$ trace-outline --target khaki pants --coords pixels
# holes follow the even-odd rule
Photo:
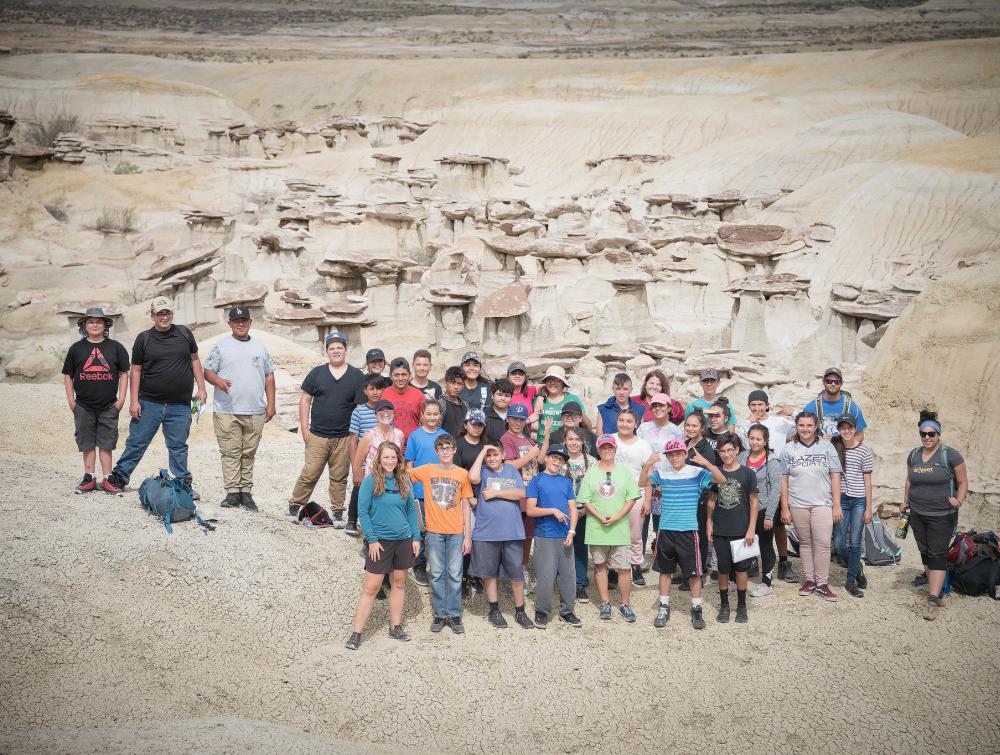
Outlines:
[[[805,580],[820,585],[828,585],[833,527],[832,506],[815,506],[807,508],[792,507],[790,511],[795,529],[799,537],[800,558]]]
[[[227,493],[242,492],[251,492],[253,481],[253,465],[265,422],[265,415],[239,415],[214,413],[213,418],[214,428],[221,454],[224,486]]]
[[[326,438],[311,434],[305,445],[305,461],[288,503],[301,506],[307,503],[325,467],[328,467],[330,508],[333,513],[344,512],[344,505],[348,473],[350,468],[349,437],[335,438]]]

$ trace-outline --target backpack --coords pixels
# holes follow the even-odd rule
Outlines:
[[[964,563],[953,567],[951,584],[955,591],[965,595],[976,596],[985,594],[995,600],[1000,600],[997,593],[998,583],[1000,583],[1000,560],[996,560],[985,554],[979,554]]]
[[[216,529],[201,517],[197,512],[191,488],[187,481],[170,477],[167,469],[161,469],[157,476],[148,478],[142,482],[138,489],[139,499],[149,514],[155,515],[163,521],[168,534],[173,534],[172,523],[186,521],[193,518],[207,531]]]
[[[957,481],[955,477],[953,469],[948,460],[948,446],[941,444],[936,453],[927,463],[936,464],[943,467],[948,473],[950,480],[950,494],[954,497],[957,487]],[[908,457],[908,466],[913,468],[918,453],[922,452],[922,447],[912,449]]]
[[[977,544],[972,536],[977,533],[973,530],[968,532],[958,532],[955,536],[947,554],[947,561],[954,566],[959,566],[965,564],[977,556],[978,552]]]
[[[311,528],[323,528],[333,526],[333,521],[326,509],[315,502],[311,501],[300,508],[298,512],[298,520],[305,526]]]
[[[862,542],[862,557],[867,564],[874,566],[896,565],[900,561],[902,554],[902,548],[896,544],[881,520],[874,520],[865,526]]]
[[[823,424],[823,400],[824,392],[820,391],[815,401],[817,420],[817,427],[821,428]],[[848,415],[853,402],[852,395],[847,390],[842,390],[841,393],[844,397],[844,405],[842,410],[838,416]]]

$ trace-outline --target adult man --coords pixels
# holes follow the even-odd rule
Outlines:
[[[164,440],[168,451],[169,467],[175,478],[191,483],[191,474],[187,466],[188,448],[187,443],[192,419],[191,396],[196,382],[198,399],[202,404],[207,400],[203,371],[195,338],[188,328],[173,323],[172,303],[169,298],[161,296],[153,299],[150,310],[153,327],[139,334],[133,345],[130,374],[130,410],[131,420],[125,449],[108,480],[120,496],[158,429],[162,426]]]
[[[360,391],[363,396],[364,373],[347,363],[347,336],[336,330],[325,337],[325,346],[328,363],[313,368],[302,383],[299,404],[299,421],[305,447],[305,461],[289,501],[289,513],[296,516],[300,508],[307,503],[325,467],[329,475],[329,494],[335,529],[343,529],[347,478],[350,467],[350,420],[355,404],[355,397]]]
[[[73,492],[80,494],[97,490],[99,486],[95,476],[95,457],[99,455],[104,479],[99,487],[107,493],[118,493],[108,480],[112,466],[112,452],[117,446],[119,412],[125,402],[129,373],[129,358],[124,346],[108,337],[113,321],[101,308],[89,308],[77,324],[83,339],[76,341],[69,349],[63,364],[64,384],[68,405],[74,417],[76,442],[83,457],[84,478]]]
[[[259,339],[252,339],[249,333],[252,320],[249,310],[241,306],[230,309],[228,320],[232,335],[220,340],[212,349],[205,363],[205,380],[215,386],[213,422],[222,460],[223,478],[226,497],[221,506],[232,508],[242,506],[252,511],[258,510],[252,494],[254,460],[264,427],[275,415],[275,389],[274,368],[268,350]]]
[[[688,403],[685,412],[685,416],[689,416],[697,407],[705,411],[718,400],[717,392],[720,384],[720,376],[718,370],[711,368],[706,368],[700,374],[700,384],[703,394],[701,398],[695,399]],[[730,431],[734,430],[734,418],[728,410],[725,422],[726,429]]]
[[[838,435],[837,426],[840,416],[847,414],[854,418],[857,428],[856,437],[859,443],[864,442],[864,430],[867,426],[861,408],[854,400],[849,392],[842,390],[843,378],[841,370],[836,367],[829,367],[823,374],[823,390],[817,398],[807,403],[803,411],[815,413],[819,420],[817,434],[822,436],[824,440],[830,440],[834,435]]]

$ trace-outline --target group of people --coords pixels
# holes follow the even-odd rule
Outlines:
[[[365,577],[347,647],[357,649],[375,601],[388,595],[390,637],[407,640],[402,621],[407,571],[431,590],[432,632],[463,632],[463,600],[473,592],[485,592],[492,626],[508,627],[498,601],[501,588],[512,592],[515,623],[526,629],[545,629],[553,618],[578,628],[577,604],[590,603],[590,562],[602,620],[613,620],[612,590],[621,619],[633,623],[632,585],[645,586],[645,566],[658,573],[659,602],[653,626],[664,627],[670,619],[672,585],[691,594],[691,625],[704,629],[702,590],[708,573],[719,582],[718,623],[748,622],[747,597],[770,596],[774,579],[799,582],[788,558],[788,527],[794,525],[803,572],[799,595],[838,600],[828,581],[833,554],[848,566],[844,590],[860,599],[867,582],[861,564],[862,531],[872,516],[872,453],[864,443],[865,417],[834,366],[824,371],[822,392],[796,414],[785,404],[772,411],[765,391],[750,392],[746,418],[737,423],[734,406],[718,393],[721,375],[713,368],[700,372],[701,396],[685,405],[670,395],[670,378],[658,368],[646,374],[637,393],[628,374],[614,375],[611,395],[589,416],[561,367],[551,366],[537,386],[530,383],[525,363],[512,361],[503,377],[488,378],[478,352],[469,351],[436,382],[430,378],[432,355],[426,349],[387,361],[380,348],[367,351],[365,371],[348,364],[348,337],[336,330],[323,339],[327,361],[311,370],[302,382],[297,414],[306,457],[288,502],[289,513],[298,517],[326,469],[333,527],[364,538]],[[253,510],[253,465],[264,424],[275,415],[274,367],[266,347],[250,334],[251,313],[239,305],[228,312],[231,334],[218,341],[202,365],[192,331],[174,322],[171,300],[159,296],[151,305],[152,327],[136,336],[131,356],[110,335],[112,320],[95,308],[78,321],[82,338],[68,349],[63,373],[85,475],[75,492],[120,494],[161,425],[173,476],[192,484],[187,464],[187,440],[193,413],[207,400],[205,382],[214,385],[214,426],[222,459],[226,507]],[[925,618],[933,619],[940,605],[946,553],[969,487],[962,455],[941,443],[941,424],[929,411],[919,421],[920,446],[909,455],[904,501],[924,565],[929,595],[920,603]],[[125,449],[115,466],[110,463],[127,394],[131,419]],[[528,615],[525,596],[534,592],[534,614]],[[747,575],[759,574],[760,582],[751,592]],[[555,589],[560,593],[556,617],[552,616]],[[98,456],[104,479],[94,475]],[[736,593],[735,617],[729,600]]]

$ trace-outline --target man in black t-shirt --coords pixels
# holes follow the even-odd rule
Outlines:
[[[104,478],[99,487],[107,492],[117,492],[108,480],[112,466],[112,452],[117,446],[119,413],[125,401],[129,375],[129,356],[122,344],[108,337],[113,320],[105,315],[101,307],[87,309],[85,315],[78,320],[78,327],[84,338],[75,342],[68,350],[62,370],[68,406],[74,417],[76,443],[83,456],[84,478],[74,491],[78,494],[96,491],[99,485],[95,477],[95,457],[99,455]]]
[[[191,474],[188,468],[188,439],[192,418],[192,393],[197,382],[197,397],[202,406],[207,399],[203,371],[195,338],[187,327],[173,323],[172,301],[160,295],[152,301],[150,310],[153,327],[137,335],[132,351],[130,385],[130,414],[132,418],[125,449],[108,480],[115,489],[115,494],[121,494],[156,433],[161,427],[168,452],[169,468],[174,477],[191,483]]]
[[[364,374],[357,368],[347,363],[347,337],[337,330],[326,335],[325,346],[328,363],[312,368],[302,383],[299,404],[300,431],[305,445],[305,461],[289,501],[289,513],[296,516],[300,508],[307,504],[324,469],[328,467],[330,504],[335,528],[345,528],[344,514],[347,479],[350,466],[350,421],[358,391],[363,391]]]

